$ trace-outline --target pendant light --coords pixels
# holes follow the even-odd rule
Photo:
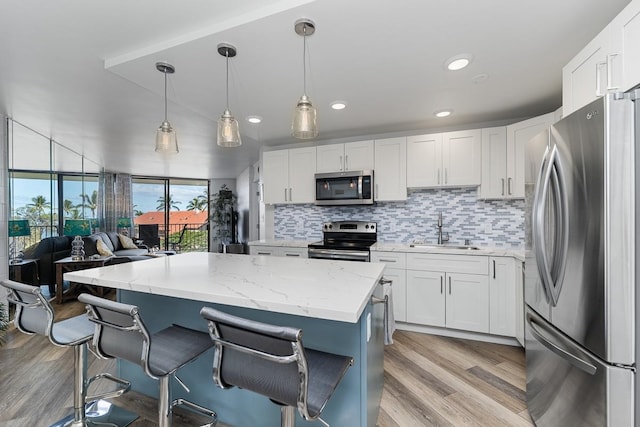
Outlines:
[[[239,126],[238,122],[230,112],[229,107],[229,58],[236,56],[237,52],[234,46],[224,43],[218,44],[218,53],[226,58],[226,108],[223,114],[218,121],[217,140],[217,145],[225,147],[236,147],[241,145],[241,139],[239,131]]]
[[[167,117],[167,74],[172,74],[175,72],[175,68],[170,64],[163,62],[156,62],[156,69],[164,74],[164,97],[165,117],[163,122],[157,130],[155,151],[164,154],[174,154],[179,152],[177,143],[176,130],[169,124]]]
[[[306,94],[306,37],[315,33],[315,25],[311,20],[305,19],[301,19],[295,22],[294,28],[296,33],[303,37],[303,94],[297,103],[294,113],[291,132],[292,136],[298,139],[311,139],[317,137],[318,133],[316,109],[313,106],[310,99]]]

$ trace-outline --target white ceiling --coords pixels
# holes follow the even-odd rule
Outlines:
[[[503,0],[346,0],[233,0],[120,0],[98,1],[74,0],[3,0],[0,15],[0,112],[105,166],[107,170],[147,175],[202,178],[233,178],[259,158],[260,147],[299,142],[288,135],[294,105],[302,93],[302,38],[294,33],[294,21],[308,17],[316,23],[316,33],[307,39],[309,56],[307,92],[318,110],[319,141],[370,135],[425,132],[528,117],[555,110],[561,105],[561,68],[627,4],[630,0],[547,0],[525,1]],[[215,144],[216,122],[225,107],[225,60],[215,50],[220,41],[233,44],[239,53],[230,62],[230,109],[239,120],[244,145],[238,148],[220,148]],[[177,129],[181,153],[168,159],[154,152],[155,130],[163,119],[163,75],[154,68],[157,61],[173,63],[177,72],[168,78],[169,121]],[[456,72],[446,71],[443,64],[448,57],[467,52],[475,57],[469,68]],[[333,100],[347,100],[348,108],[338,113],[328,107]],[[455,110],[449,118],[436,119],[432,113],[445,107]],[[247,115],[262,115],[263,123],[254,126],[244,120]],[[489,78],[477,84],[472,80],[481,73]]]

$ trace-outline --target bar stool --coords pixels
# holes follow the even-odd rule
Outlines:
[[[330,426],[319,416],[347,370],[353,363],[353,358],[304,348],[302,344],[302,330],[289,327],[282,327],[258,322],[231,315],[209,307],[203,307],[200,312],[201,316],[208,321],[209,333],[216,347],[213,368],[213,379],[220,388],[229,388],[233,386],[253,391],[267,397],[275,403],[281,406],[281,427],[291,427],[295,426],[295,407],[306,421],[319,420],[324,426]]]
[[[213,419],[205,426],[214,426],[217,421],[216,412],[184,399],[171,400],[170,378],[175,377],[180,385],[188,392],[189,390],[175,374],[178,369],[192,361],[214,345],[206,333],[175,325],[166,328],[152,335],[148,331],[141,318],[137,306],[115,302],[84,293],[78,296],[78,300],[86,304],[89,320],[95,323],[95,330],[91,347],[92,351],[104,358],[119,358],[140,365],[147,376],[159,380],[160,389],[158,407],[159,427],[168,427],[172,426],[172,408],[180,405]]]
[[[120,396],[130,389],[130,383],[107,373],[103,373],[87,379],[86,345],[93,335],[94,325],[90,322],[85,314],[57,322],[54,321],[55,313],[49,301],[43,296],[39,287],[24,284],[10,280],[3,280],[0,284],[8,290],[8,301],[16,305],[16,310],[14,322],[18,330],[28,335],[37,334],[46,336],[53,345],[64,347],[74,347],[74,412],[73,417],[68,417],[53,425],[86,426],[88,421],[86,408],[95,407],[98,400]],[[103,378],[114,382],[120,387],[116,390],[92,396],[87,396],[87,390],[92,382]],[[108,421],[119,420],[122,425],[127,424],[134,420],[137,416],[119,408],[111,418],[98,414],[100,421]],[[86,401],[91,403],[85,406]]]

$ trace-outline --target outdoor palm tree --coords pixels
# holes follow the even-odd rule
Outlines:
[[[82,203],[78,206],[83,208],[87,208],[91,210],[91,217],[95,217],[95,212],[97,208],[98,200],[98,194],[97,190],[94,190],[91,195],[91,197],[85,194],[80,194],[81,199],[82,197]]]
[[[46,199],[44,196],[41,195],[31,198],[32,202],[25,206],[28,208],[29,212],[35,214],[35,216],[40,217],[44,215],[50,207],[50,203]]]
[[[189,210],[193,210],[201,212],[202,211],[206,210],[208,206],[208,203],[206,197],[200,196],[193,198],[188,204],[186,209]]]
[[[158,203],[157,208],[156,206],[157,211],[161,211],[165,209],[165,206],[169,210],[179,210],[179,206],[177,206],[183,202],[173,200],[173,195],[169,195],[169,197],[167,201],[165,201],[165,197],[161,196],[157,201]]]
[[[63,202],[63,209],[64,217],[67,218],[71,218],[75,219],[79,217],[79,215],[78,206],[74,205],[71,200],[65,199]]]

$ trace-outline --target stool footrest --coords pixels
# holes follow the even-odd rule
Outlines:
[[[85,402],[90,402],[96,400],[106,399],[118,397],[129,391],[131,387],[131,383],[129,381],[116,377],[111,374],[107,373],[102,373],[94,376],[88,379],[86,383],[86,388],[89,388],[90,384],[97,380],[101,379],[105,379],[113,382],[121,386],[118,389],[97,394],[96,395],[86,396]]]
[[[211,427],[217,425],[217,416],[216,412],[212,410],[182,398],[179,398],[174,400],[171,404],[172,408],[176,406],[183,406],[188,409],[194,412],[199,413],[203,415],[212,419],[212,422],[205,425],[201,427]]]

